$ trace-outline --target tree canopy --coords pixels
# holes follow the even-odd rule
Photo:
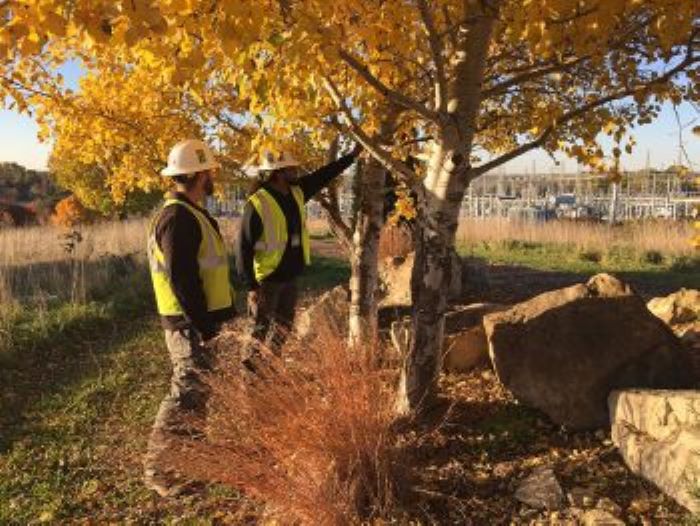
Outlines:
[[[264,148],[276,149],[291,145],[301,153],[317,154],[339,132],[361,143],[395,176],[410,185],[417,198],[418,233],[413,279],[415,332],[407,365],[404,386],[409,406],[414,409],[435,389],[454,241],[462,199],[469,183],[484,173],[539,147],[549,153],[560,151],[595,169],[616,172],[623,149],[634,148],[634,128],[655,119],[664,103],[700,102],[700,4],[695,0],[351,0],[339,3],[322,0],[128,0],[116,1],[0,0],[0,100],[13,100],[20,110],[35,110],[45,136],[55,138],[57,159],[79,150],[80,163],[101,169],[111,194],[118,200],[134,189],[148,189],[159,183],[155,169],[176,137],[195,135],[213,140],[223,157],[241,165]],[[66,90],[54,70],[67,59],[80,60],[87,73],[78,94]],[[610,148],[600,138],[606,134],[613,140]]]

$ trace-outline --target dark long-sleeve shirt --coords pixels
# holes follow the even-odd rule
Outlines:
[[[174,205],[165,208],[161,213],[155,226],[156,241],[165,258],[165,264],[173,291],[185,314],[180,316],[161,316],[163,328],[174,330],[186,328],[195,328],[205,340],[215,335],[219,324],[233,317],[234,312],[233,307],[208,313],[207,303],[202,282],[199,273],[198,253],[202,239],[202,233],[198,221],[185,206]],[[203,214],[217,231],[220,232],[218,222],[204,209],[191,202],[184,194],[178,193],[174,195],[180,200],[185,201]]]
[[[268,184],[262,185],[274,198],[284,213],[287,222],[288,240],[281,262],[273,273],[268,276],[266,280],[276,282],[288,281],[297,277],[303,272],[304,266],[303,249],[300,243],[292,244],[292,238],[301,236],[302,225],[298,207],[291,192],[284,194],[275,190]],[[252,204],[248,202],[245,206],[239,232],[236,250],[236,258],[238,271],[245,285],[250,288],[257,288],[259,284],[255,277],[253,260],[254,256],[254,246],[261,237],[263,232],[263,225],[262,220]],[[303,191],[305,202],[314,197],[318,192],[346,170],[354,161],[355,155],[349,154],[298,180],[296,184]]]

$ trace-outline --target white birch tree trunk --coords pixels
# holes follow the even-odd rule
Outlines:
[[[401,377],[396,410],[401,413],[414,413],[430,406],[436,397],[438,376],[441,366],[441,352],[444,334],[444,319],[452,270],[451,259],[462,200],[472,174],[469,166],[469,162],[481,97],[481,85],[494,22],[493,17],[484,15],[471,26],[456,54],[455,76],[448,83],[447,116],[443,119],[431,153],[427,175],[419,190],[418,219],[416,242],[416,257],[412,280],[413,309],[413,337]]]
[[[349,318],[349,339],[351,346],[372,341],[377,337],[377,301],[376,294],[378,282],[378,256],[380,235],[384,220],[384,205],[385,169],[375,159],[371,159],[364,164],[358,176],[363,178],[358,186],[360,200],[352,241],[350,291],[351,295]]]
[[[364,165],[362,171],[357,174],[361,179],[357,185],[358,191],[356,198],[360,199],[353,235],[351,261],[351,276],[350,283],[351,301],[349,317],[349,341],[351,346],[363,343],[373,343],[377,337],[377,316],[378,304],[376,294],[378,287],[378,260],[380,236],[384,221],[384,199],[386,187],[386,170],[375,158],[370,158]],[[388,105],[384,109],[379,134],[379,144],[385,144],[391,140],[399,113],[397,109]]]

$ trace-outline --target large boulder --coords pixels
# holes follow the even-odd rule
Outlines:
[[[651,312],[666,323],[681,340],[683,344],[691,353],[692,368],[695,378],[700,378],[700,290],[682,288],[678,291],[667,296],[655,298],[648,302],[647,306]]]
[[[700,351],[700,290],[682,288],[676,292],[665,297],[653,298],[647,305],[650,311],[669,325],[676,335],[680,337],[688,348]]]
[[[488,361],[488,344],[485,332],[482,326],[479,325],[452,335],[445,336],[443,363],[443,370],[450,373],[461,373],[466,372]]]
[[[649,312],[644,303],[626,284],[607,274],[599,274],[587,283],[545,293],[506,311],[487,315],[484,322],[492,362],[499,379],[521,401],[544,412],[555,422],[577,429],[600,428],[608,422],[607,398],[611,390],[634,387],[675,388],[689,387],[692,381],[688,365],[688,357],[678,339],[664,323]]]
[[[445,315],[445,333],[451,335],[482,325],[484,316],[491,313],[504,311],[511,307],[510,305],[482,302],[484,303],[474,303],[466,305],[460,305],[452,307]]]
[[[651,481],[667,494],[694,513],[700,512],[700,391],[625,390],[613,392],[609,398],[610,417],[612,430],[612,438],[629,468],[635,473]]]
[[[350,302],[348,289],[343,286],[337,286],[319,297],[315,302],[298,314],[295,325],[295,334],[302,339],[312,339],[320,334],[348,335],[348,321]]]
[[[459,307],[445,315],[445,341],[443,347],[443,370],[450,373],[464,373],[480,365],[488,362],[488,342],[483,326],[483,319],[486,314],[506,310],[506,306],[488,303],[478,303]]]
[[[412,304],[411,285],[411,278],[415,257],[415,253],[413,252],[405,256],[390,257],[381,262],[379,270],[380,286],[380,291],[381,297],[379,304],[379,308],[394,306],[409,306]]]
[[[650,311],[669,325],[673,326],[689,324],[700,320],[700,290],[682,288],[678,291],[665,297],[660,297],[652,299],[647,305]]]
[[[477,366],[488,362],[488,343],[482,323],[485,315],[491,313],[501,311],[509,307],[503,305],[487,303],[478,303],[469,305],[460,306],[448,312],[445,316],[445,338],[443,344],[443,371],[451,373],[462,373],[467,372]],[[410,316],[396,321],[391,324],[390,335],[391,341],[398,357],[405,357],[412,341],[413,335],[413,329]]]

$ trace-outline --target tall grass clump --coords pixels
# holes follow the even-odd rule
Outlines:
[[[266,352],[257,376],[240,369],[235,350],[246,344],[239,331],[221,335],[218,345],[224,349],[219,362],[223,368],[211,377],[212,396],[205,441],[190,443],[180,450],[174,461],[180,470],[200,480],[215,481],[231,487],[264,504],[267,516],[284,524],[312,524],[328,525],[357,523],[383,517],[389,513],[396,497],[399,465],[392,432],[393,413],[392,408],[393,394],[381,370],[375,367],[370,348],[348,349],[345,339],[326,330],[311,348],[299,341],[291,341],[285,346],[283,359]]]

